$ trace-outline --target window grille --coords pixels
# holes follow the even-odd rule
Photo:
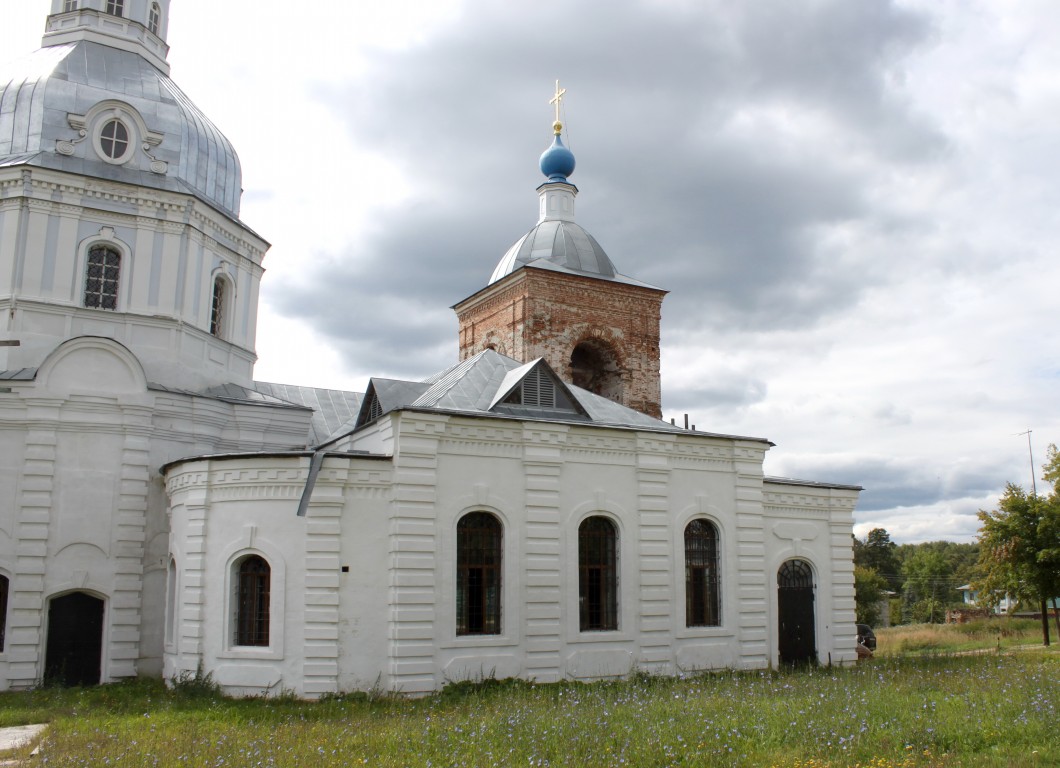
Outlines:
[[[690,627],[705,626],[720,626],[718,537],[716,527],[707,520],[698,519],[690,522],[684,532],[686,582],[686,625]]]
[[[226,298],[226,286],[224,277],[219,276],[214,279],[211,308],[210,325],[210,333],[217,337],[222,337],[225,331],[224,326],[224,317]]]
[[[809,563],[803,560],[789,560],[783,564],[778,572],[778,587],[784,589],[804,589],[813,587],[813,580],[812,569]]]
[[[476,512],[464,516],[459,522],[457,528],[457,566],[456,635],[474,635],[499,634],[501,630],[501,575],[503,531],[501,523],[494,515],[484,512]]]
[[[579,614],[581,631],[617,630],[618,626],[617,585],[617,535],[613,524],[604,517],[589,517],[579,526]]]
[[[117,309],[121,261],[121,254],[113,248],[103,245],[97,245],[90,248],[87,261],[84,297],[84,307],[112,310]]]
[[[237,572],[235,644],[241,646],[269,646],[269,609],[271,568],[261,556],[252,555],[240,561]]]

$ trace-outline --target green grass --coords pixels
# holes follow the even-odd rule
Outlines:
[[[875,659],[852,668],[794,672],[722,672],[683,679],[639,677],[623,683],[533,685],[509,680],[454,686],[436,695],[416,700],[358,695],[305,704],[288,698],[231,700],[201,689],[170,690],[155,682],[141,681],[88,689],[36,691],[0,694],[0,724],[51,721],[34,764],[53,766],[624,766],[710,765],[889,768],[923,766],[1046,766],[1060,764],[1060,697],[1055,682],[1060,672],[1060,654],[1050,653]]]
[[[976,619],[963,624],[922,624],[904,625],[876,630],[877,640],[877,655],[896,655],[958,653],[983,650],[1007,650],[1029,646],[1040,646],[1042,642],[1041,624],[1040,620],[999,617],[986,619]],[[1055,643],[1060,642],[1056,637],[1055,627],[1050,618],[1050,638]]]

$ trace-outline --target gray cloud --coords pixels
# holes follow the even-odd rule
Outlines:
[[[856,300],[863,272],[837,270],[813,235],[814,227],[870,216],[863,192],[872,177],[803,131],[795,137],[808,143],[792,152],[786,136],[743,135],[729,124],[743,110],[764,109],[778,99],[794,121],[819,121],[857,142],[876,163],[929,162],[940,140],[888,87],[889,73],[932,32],[924,19],[881,1],[854,12],[846,2],[819,2],[809,8],[783,3],[670,7],[628,1],[584,4],[478,2],[441,34],[412,49],[378,55],[368,75],[340,92],[320,88],[320,100],[340,107],[352,141],[380,152],[402,169],[418,192],[410,206],[383,214],[376,227],[276,299],[280,311],[306,319],[355,357],[354,367],[388,366],[394,349],[444,350],[451,326],[434,322],[436,312],[481,288],[506,247],[536,222],[536,158],[550,140],[546,96],[556,73],[569,85],[568,139],[578,159],[579,217],[625,273],[674,290],[664,307],[668,330],[690,327],[804,327]],[[419,317],[395,318],[385,310],[370,311],[381,299],[416,298],[404,307]],[[452,361],[443,354],[423,354],[421,376]],[[350,307],[365,308],[351,324]]]

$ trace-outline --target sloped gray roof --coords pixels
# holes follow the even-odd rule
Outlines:
[[[510,390],[514,384],[510,374],[521,369],[524,374],[539,364],[548,367],[542,359],[525,364],[488,349],[420,382],[406,382],[384,379],[372,379],[370,389],[374,390],[384,413],[405,408],[409,409],[569,423],[593,423],[605,426],[686,434],[690,431],[639,412],[555,378],[583,412],[556,409],[495,404],[502,388]],[[367,424],[367,414],[362,414],[356,426]],[[740,438],[766,442],[760,438]]]
[[[466,410],[489,411],[494,395],[509,371],[520,367],[519,362],[490,350],[491,354],[478,354],[427,380],[432,386],[411,404],[415,407]]]
[[[270,397],[288,403],[312,409],[310,444],[316,445],[325,442],[335,435],[350,431],[359,412],[364,394],[356,392],[254,381],[254,390],[257,394]]]

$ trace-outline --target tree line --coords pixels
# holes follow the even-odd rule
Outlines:
[[[963,605],[963,595],[958,588],[967,585],[976,593],[979,606],[990,608],[1006,597],[1042,614],[1044,644],[1049,645],[1048,608],[1060,595],[1060,456],[1055,445],[1050,445],[1042,479],[1052,484],[1053,490],[1045,495],[1029,492],[1017,485],[1009,483],[995,510],[978,512],[981,525],[976,543],[941,541],[896,545],[885,528],[872,529],[864,539],[853,538],[857,622],[878,625],[885,600],[891,609],[891,623],[944,622],[947,609]],[[1060,633],[1060,614],[1055,618]]]

